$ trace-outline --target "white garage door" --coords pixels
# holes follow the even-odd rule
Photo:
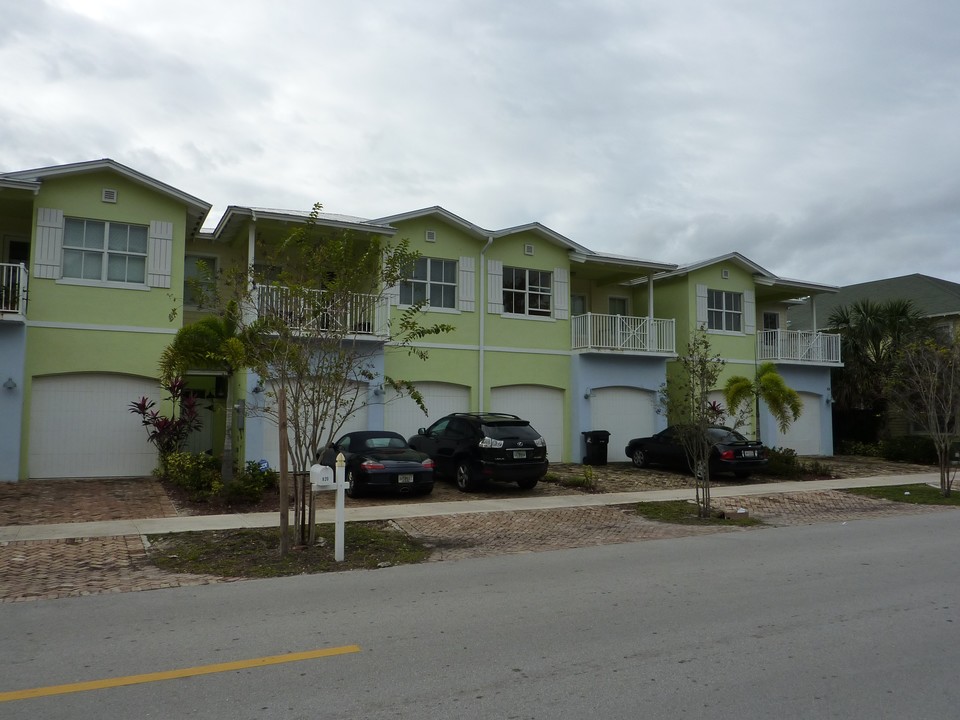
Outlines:
[[[608,462],[620,462],[628,460],[624,448],[630,439],[648,436],[654,432],[655,422],[655,405],[653,392],[627,387],[594,388],[590,396],[591,419],[591,430],[608,430],[611,434],[607,451]]]
[[[147,439],[147,434],[138,417],[129,413],[129,404],[144,396],[159,403],[161,391],[156,380],[113,374],[73,374],[37,378],[33,380],[30,425],[29,473],[30,478],[113,477],[149,475],[156,466],[156,451]]]
[[[265,416],[262,423],[263,431],[263,447],[264,457],[269,463],[271,468],[279,468],[280,451],[279,430],[274,416]],[[337,434],[337,438],[346,432],[368,430],[368,417],[367,408],[365,404],[356,410],[354,414],[346,420],[341,430]],[[276,402],[277,393],[273,383],[269,383],[268,390],[272,403]],[[364,383],[359,389],[361,401],[366,397],[367,387]],[[294,435],[293,428],[288,425],[288,442],[294,443]],[[326,438],[325,434],[321,432],[321,442]]]
[[[801,416],[791,424],[786,435],[778,434],[778,446],[792,448],[799,455],[822,455],[821,440],[821,399],[819,395],[801,392],[800,395],[803,405]]]
[[[548,459],[552,462],[563,462],[564,438],[564,398],[563,391],[553,388],[531,385],[517,385],[491,388],[491,411],[513,414],[530,421],[531,425],[543,436],[547,443]]]
[[[445,415],[456,412],[468,412],[470,408],[469,388],[461,385],[432,382],[416,383],[417,390],[421,393],[428,412],[427,416],[410,397],[399,397],[391,390],[384,409],[385,429],[396,432],[408,438],[416,434],[419,428],[428,426]]]

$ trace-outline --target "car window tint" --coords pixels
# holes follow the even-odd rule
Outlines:
[[[342,437],[336,444],[338,450],[344,451],[349,449],[351,439],[349,435]]]
[[[746,442],[746,438],[734,430],[725,428],[710,428],[707,433],[709,438],[716,443],[729,443]]]
[[[494,425],[484,425],[484,433],[491,438],[502,440],[507,439],[534,440],[541,435],[528,424],[496,424]]]
[[[435,435],[444,432],[448,426],[451,420],[445,418],[437,422],[428,429],[428,434]]]

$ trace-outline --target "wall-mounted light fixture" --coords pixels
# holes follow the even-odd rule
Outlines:
[[[584,399],[590,399],[591,395],[591,390],[589,389],[587,389],[583,395]]]
[[[377,397],[383,396],[384,392],[383,385],[379,385],[373,388],[373,394],[376,398]]]
[[[9,390],[14,390],[17,386],[16,382],[14,381],[12,377],[8,377],[8,379],[3,383],[3,387]]]
[[[258,383],[252,390],[253,395],[254,394],[259,394],[264,392],[264,388],[262,384],[263,383]]]

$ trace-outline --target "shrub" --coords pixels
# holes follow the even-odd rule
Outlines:
[[[881,441],[882,455],[884,459],[892,461],[907,462],[919,464],[934,465],[938,463],[935,445],[930,437],[923,436],[901,436]]]
[[[220,492],[223,486],[220,471],[219,461],[210,455],[185,452],[176,452],[167,455],[164,463],[166,478],[172,483],[186,491],[191,500],[201,502],[208,501]]]
[[[775,448],[768,448],[768,463],[763,469],[764,474],[780,477],[786,477],[790,478],[800,476],[804,469],[795,451],[790,448]]]
[[[872,457],[882,457],[882,445],[878,442],[864,442],[852,440],[843,440],[838,443],[837,454],[844,455],[850,455]]]
[[[221,494],[228,503],[242,503],[255,504],[261,500],[265,492],[278,486],[278,473],[270,469],[266,461],[262,460],[258,462],[252,461],[247,462],[243,471],[236,476],[232,481],[224,487]]]

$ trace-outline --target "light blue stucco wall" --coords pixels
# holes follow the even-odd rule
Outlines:
[[[264,393],[253,391],[262,383],[257,373],[249,372],[246,379],[246,410],[243,461],[257,461],[265,456],[264,445],[264,424],[270,421],[257,411],[262,410],[265,399]],[[367,428],[371,430],[384,430],[384,395],[382,391],[384,371],[384,355],[382,347],[363,358],[368,370],[376,377],[368,383],[366,404],[367,408]]]
[[[23,414],[24,386],[24,366],[26,335],[25,325],[17,323],[0,323],[0,481],[17,481],[20,462],[21,430]],[[9,378],[17,385],[12,390],[2,386]]]
[[[798,392],[809,393],[818,396],[820,404],[820,437],[821,455],[833,456],[831,372],[829,367],[778,364],[777,368],[787,385]],[[762,438],[776,438],[778,431],[776,421],[761,402],[760,419]]]
[[[585,450],[582,432],[598,429],[592,427],[590,401],[584,396],[597,389],[608,387],[626,387],[644,390],[657,394],[666,381],[666,362],[665,358],[592,353],[588,354],[574,354],[571,359],[571,448],[580,448],[580,453],[571,456],[583,457]],[[654,415],[653,424],[655,431],[664,429],[668,421],[663,413]]]

